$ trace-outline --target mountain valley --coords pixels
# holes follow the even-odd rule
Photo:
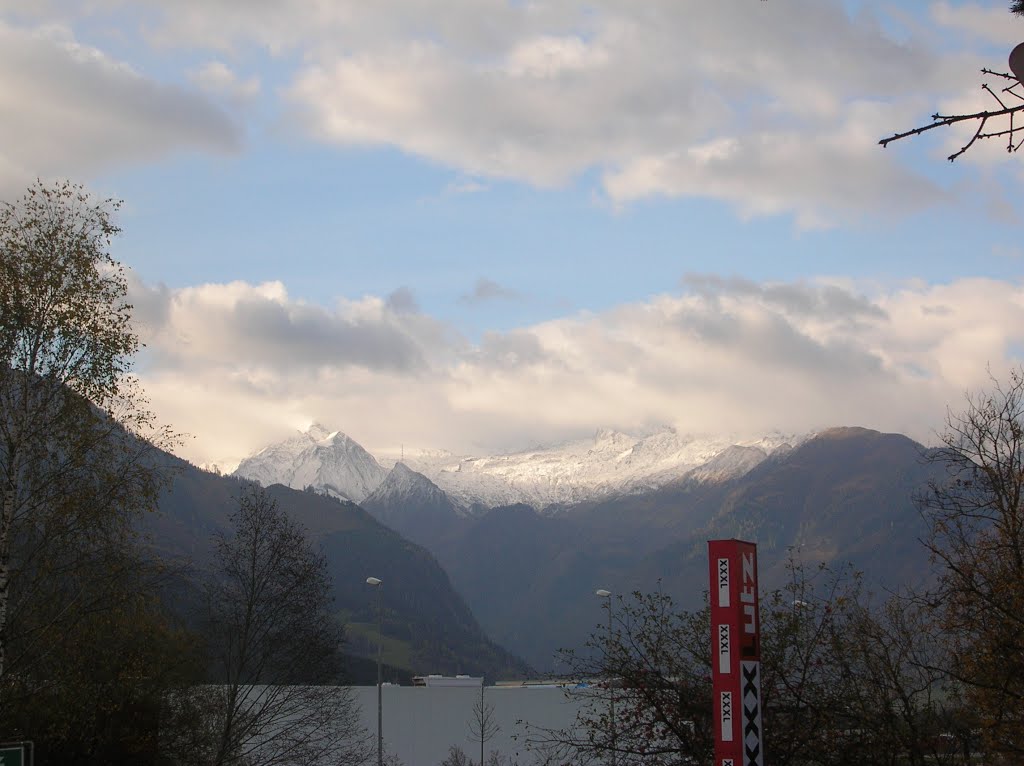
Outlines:
[[[791,552],[809,565],[849,563],[864,571],[873,587],[895,587],[927,576],[927,558],[917,541],[920,531],[912,497],[935,473],[922,446],[904,437],[856,428],[837,428],[804,438],[771,437],[746,444],[731,444],[726,440],[687,440],[663,432],[650,441],[600,431],[590,443],[511,456],[449,462],[447,470],[437,471],[442,459],[432,457],[435,476],[457,477],[471,461],[472,488],[485,486],[480,477],[515,497],[586,497],[579,502],[482,504],[487,495],[463,491],[455,498],[427,474],[414,470],[416,457],[396,464],[360,504],[381,522],[433,552],[490,637],[539,668],[551,670],[555,649],[580,645],[601,617],[593,591],[601,586],[620,594],[663,588],[683,607],[699,608],[706,588],[706,539],[737,537],[759,542],[763,585],[778,588],[785,580],[784,562]],[[328,494],[344,483],[337,480],[314,489]],[[623,482],[609,479],[623,463]],[[321,456],[322,464],[341,466],[343,462]],[[316,472],[300,466],[295,475],[309,476]],[[345,437],[343,450],[358,456]],[[649,466],[640,464],[644,454],[652,456]]]
[[[461,672],[482,673],[490,677],[518,677],[529,672],[524,662],[490,641],[431,553],[380,523],[358,505],[313,491],[299,491],[275,483],[266,489],[274,501],[305,528],[312,542],[324,553],[332,580],[335,611],[347,625],[348,651],[357,657],[376,656],[377,609],[373,591],[364,583],[367,576],[381,577],[385,660],[392,670],[387,680],[407,683],[413,674],[430,672],[453,673]],[[183,563],[188,569],[203,570],[211,562],[213,533],[226,530],[241,478],[218,476],[165,453],[157,453],[173,480],[159,500],[159,512],[145,519],[144,533],[162,558]],[[365,676],[367,668],[362,663],[349,663]],[[185,596],[186,605],[198,596]]]

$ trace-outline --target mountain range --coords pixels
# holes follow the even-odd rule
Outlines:
[[[651,491],[691,474],[706,479],[720,480],[742,474],[775,451],[789,449],[810,437],[776,433],[736,442],[728,438],[686,435],[666,427],[641,437],[609,430],[598,430],[592,438],[506,454],[462,457],[442,450],[421,450],[400,456],[374,456],[345,434],[314,423],[309,429],[260,450],[241,462],[233,474],[265,484],[279,483],[298,489],[310,486],[336,497],[361,503],[383,484],[389,469],[399,463],[424,476],[444,492],[461,513],[470,513],[504,505],[523,503],[545,512],[603,498]]]
[[[323,479],[312,487],[333,495],[365,493],[358,504],[382,523],[432,552],[489,636],[539,669],[552,669],[555,648],[579,646],[601,617],[594,590],[601,586],[621,595],[660,588],[671,594],[682,607],[699,607],[706,587],[706,539],[735,536],[758,542],[763,586],[776,587],[785,582],[784,562],[791,554],[808,564],[849,562],[866,572],[872,587],[896,587],[927,575],[929,563],[917,540],[923,529],[911,498],[937,474],[927,449],[903,436],[855,428],[838,428],[800,437],[775,434],[746,442],[685,436],[666,429],[642,438],[601,430],[590,440],[509,455],[470,457],[421,452],[398,462],[375,459],[343,434],[317,427],[282,444],[266,448],[238,466],[239,475],[276,481]],[[375,487],[361,480],[370,475],[383,476]]]

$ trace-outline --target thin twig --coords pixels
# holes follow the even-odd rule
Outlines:
[[[948,157],[948,161],[953,162],[958,157],[963,154],[972,146],[982,133],[984,127],[987,121],[987,118],[983,118],[980,123],[976,132],[967,144],[966,144],[958,151]]]
[[[981,86],[986,91],[1005,109],[1008,107],[1006,105],[990,87],[987,83],[986,83]]]
[[[1012,135],[1018,133],[1023,129],[1020,125],[1012,129],[1012,132],[1010,129],[988,133],[983,133],[978,135],[978,139],[986,139]]]
[[[997,72],[986,68],[982,68],[980,73],[987,75],[991,75],[1014,81],[1018,81],[1017,77],[1011,74],[1007,73]]]
[[[1010,86],[1003,88],[1001,92],[1010,94],[1019,99],[1024,101],[1024,96],[1017,93],[1014,89],[1022,83],[1018,82]]]

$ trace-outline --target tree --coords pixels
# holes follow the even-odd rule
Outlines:
[[[920,134],[939,127],[944,127],[965,122],[975,123],[977,127],[975,132],[968,142],[957,151],[947,157],[950,162],[954,161],[968,150],[979,140],[1005,137],[1007,141],[1007,151],[1012,153],[1018,150],[1024,141],[1016,141],[1019,131],[1024,130],[1024,122],[1014,119],[1016,114],[1024,110],[1024,95],[1015,90],[1021,83],[1016,76],[1017,72],[1013,74],[998,72],[986,68],[981,70],[982,74],[1009,81],[1009,85],[1000,89],[999,94],[986,83],[981,86],[996,102],[1000,108],[965,114],[933,114],[931,123],[881,139],[879,143],[883,148],[895,141]],[[1024,0],[1013,0],[1010,5],[1010,13],[1024,17]],[[1002,121],[1006,121],[994,130],[988,127],[990,120]]]
[[[449,751],[447,756],[438,766],[480,766],[472,761],[460,747],[454,745],[449,747]],[[504,758],[496,751],[492,751],[489,757],[486,761],[486,766],[518,766],[518,761]],[[546,761],[533,763],[540,765],[549,763]],[[481,759],[480,765],[484,764],[485,762]]]
[[[925,542],[938,568],[938,585],[926,597],[936,614],[952,653],[949,674],[965,687],[968,699],[978,715],[986,744],[991,752],[1018,758],[1024,753],[1024,370],[1012,371],[1007,385],[994,381],[989,390],[968,396],[965,412],[948,414],[941,448],[933,453],[932,461],[945,469],[945,477],[935,481],[916,499],[930,530]]]
[[[840,763],[887,762],[912,764],[971,764],[976,738],[971,731],[975,726],[973,713],[962,704],[962,688],[943,671],[949,655],[928,609],[901,595],[873,609],[860,602],[850,602],[837,622],[834,658],[844,712],[857,727],[855,735],[843,738]]]
[[[472,762],[460,747],[453,745],[450,746],[448,755],[445,759],[439,766],[472,766]]]
[[[694,613],[676,611],[671,597],[661,592],[650,594],[634,593],[632,599],[617,598],[611,630],[606,624],[593,632],[581,652],[566,648],[558,652],[569,676],[587,684],[567,692],[584,700],[574,726],[562,731],[533,726],[528,728],[527,745],[559,763],[587,763],[610,760],[613,746],[617,764],[644,763],[675,764],[694,759],[702,763],[709,760],[712,748],[710,662],[710,623],[707,609]],[[614,719],[610,703],[614,694]]]
[[[790,580],[786,587],[761,596],[761,650],[765,748],[771,763],[779,765],[853,766],[864,763],[970,763],[962,745],[970,731],[958,731],[950,724],[965,717],[940,669],[944,655],[924,610],[913,610],[904,599],[894,598],[875,608],[855,571],[821,566],[809,571],[799,562],[789,559]],[[632,600],[619,599],[612,631],[602,626],[594,631],[584,652],[562,651],[574,678],[616,678],[615,687],[595,684],[569,693],[587,698],[574,726],[562,731],[531,727],[527,739],[530,748],[555,755],[558,762],[582,764],[610,760],[610,732],[614,726],[617,764],[710,764],[712,756],[710,624],[708,608],[695,612],[678,612],[667,595],[634,593]],[[615,718],[610,717],[609,697],[615,693]]]
[[[164,478],[149,460],[155,443],[169,440],[169,433],[153,429],[153,418],[129,373],[139,342],[131,327],[124,270],[107,252],[111,238],[120,231],[111,220],[120,203],[110,200],[96,201],[80,187],[66,182],[49,187],[38,181],[18,202],[0,204],[0,565],[0,682],[12,669],[10,647],[27,637],[17,635],[20,613],[38,600],[38,589],[63,576],[68,603],[77,603],[73,571],[117,550],[132,534],[132,521],[140,510],[151,508]],[[83,613],[81,609],[54,610],[62,631]],[[41,627],[56,631],[56,623]]]
[[[501,729],[495,717],[494,705],[484,700],[485,687],[481,683],[479,700],[474,704],[472,717],[469,722],[469,732],[472,738],[480,743],[480,764],[485,763],[485,744],[491,740]]]
[[[215,539],[216,569],[207,587],[207,633],[215,688],[205,690],[205,700],[185,695],[179,708],[191,705],[211,709],[215,720],[212,745],[206,757],[211,764],[308,764],[326,762],[355,765],[366,762],[371,753],[369,737],[359,723],[358,709],[350,688],[342,686],[342,629],[329,613],[330,582],[324,557],[313,550],[302,530],[257,484],[243,484],[240,489],[238,505],[230,517],[233,535],[218,534]]]
[[[143,563],[122,570],[124,579],[119,581],[103,576],[91,583],[78,585],[80,590],[103,589],[110,604],[78,619],[72,632],[55,636],[41,645],[30,676],[14,673],[8,680],[8,693],[0,717],[0,730],[6,739],[29,739],[36,743],[34,764],[40,765],[76,763],[154,763],[159,752],[161,731],[173,723],[160,718],[165,692],[183,684],[200,682],[199,647],[194,635],[175,622],[151,590],[149,581],[161,576]]]
[[[156,462],[157,446],[174,441],[169,431],[157,427],[129,370],[140,343],[132,328],[124,271],[107,251],[118,230],[112,220],[119,202],[93,199],[82,187],[65,182],[50,186],[37,181],[16,203],[0,203],[0,726],[6,738],[31,737],[37,740],[36,758],[39,763],[114,759],[153,746],[154,725],[140,713],[159,699],[158,687],[179,669],[168,657],[185,653],[178,629],[168,620],[153,593],[161,570],[144,562],[135,529],[140,514],[152,508],[169,475]]]
[[[844,766],[865,763],[955,763],[958,752],[950,735],[949,718],[963,714],[941,670],[946,655],[927,612],[903,596],[893,596],[877,605],[865,590],[860,573],[847,566],[834,570],[822,564],[810,571],[792,556],[786,564],[791,578],[785,587],[762,598],[762,688],[767,751],[775,764],[817,763]]]

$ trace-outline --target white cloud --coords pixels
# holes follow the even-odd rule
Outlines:
[[[605,176],[604,186],[611,199],[624,203],[652,195],[708,197],[732,203],[744,217],[794,212],[801,228],[824,227],[871,213],[891,214],[917,210],[952,196],[924,178],[908,173],[887,153],[879,151],[876,138],[850,135],[863,132],[872,107],[861,110],[851,105],[848,123],[823,132],[800,135],[786,130],[717,138],[691,147],[687,151],[636,157]]]
[[[841,223],[868,212],[915,209],[945,198],[940,188],[877,147],[878,139],[931,113],[939,101],[975,85],[975,59],[937,50],[935,28],[965,30],[973,35],[993,28],[995,16],[980,8],[938,3],[919,18],[915,34],[899,39],[867,10],[850,17],[840,0],[791,0],[785,3],[592,0],[539,0],[523,3],[500,0],[398,0],[391,2],[282,0],[241,3],[230,0],[150,0],[129,5],[123,0],[99,0],[98,7],[134,11],[142,30],[159,45],[213,51],[237,61],[263,51],[292,70],[282,106],[295,111],[311,136],[344,146],[388,145],[478,178],[512,179],[540,186],[556,186],[591,173],[614,203],[621,204],[655,195],[713,197],[735,206],[745,215],[794,214],[803,226]],[[229,80],[216,62],[205,74],[206,80]]]
[[[868,295],[836,282],[763,283],[692,275],[679,295],[665,295],[598,314],[584,313],[503,333],[488,333],[474,345],[421,312],[394,309],[390,302],[371,297],[326,309],[293,300],[279,283],[212,285],[176,290],[133,284],[131,296],[145,316],[149,346],[140,370],[158,414],[175,427],[195,435],[182,452],[198,462],[237,460],[272,439],[315,419],[344,430],[370,448],[403,444],[475,451],[506,449],[577,436],[604,425],[629,430],[667,424],[689,431],[755,433],[777,428],[796,431],[850,424],[900,431],[925,440],[940,426],[947,404],[956,409],[965,390],[985,385],[988,365],[998,377],[1013,363],[1012,350],[1024,342],[1024,285],[976,278],[942,285],[910,284]]]
[[[932,3],[930,10],[931,16],[938,24],[971,34],[985,41],[1008,46],[1006,50],[1007,56],[1012,47],[1021,41],[1020,25],[1012,22],[1007,10],[1008,3],[1001,3],[997,5],[980,5],[976,3],[969,3],[957,5],[944,1]]]
[[[259,95],[261,88],[260,78],[253,76],[243,80],[229,67],[223,61],[213,60],[189,72],[190,79],[200,87],[212,93],[225,96],[237,103],[247,103]]]
[[[82,177],[126,163],[155,160],[175,151],[186,149],[232,151],[239,145],[238,129],[223,112],[202,97],[177,86],[154,81],[96,49],[78,43],[67,29],[51,27],[28,29],[11,26],[0,20],[0,188],[6,195],[15,192],[37,177]]]
[[[980,41],[1002,43],[1012,32],[1007,11],[971,3],[934,2],[915,15],[909,31],[894,32],[864,8],[851,17],[840,0],[791,0],[785,3],[592,0],[472,0],[369,2],[362,0],[281,0],[241,3],[231,0],[98,0],[86,6],[52,0],[49,14],[101,14],[161,47],[213,53],[213,59],[187,74],[204,88],[242,104],[264,91],[260,76],[239,77],[225,60],[286,69],[284,89],[272,93],[312,137],[344,146],[388,145],[479,179],[504,178],[549,187],[592,176],[612,202],[619,205],[654,196],[707,196],[732,205],[745,216],[793,214],[801,226],[826,226],[859,218],[865,213],[914,210],[950,197],[935,182],[909,169],[898,152],[880,152],[878,138],[925,121],[935,108],[975,89],[978,57],[948,50],[950,32],[964,37],[958,51]],[[282,74],[267,68],[266,81],[279,81]],[[875,13],[903,13],[879,4]]]
[[[319,369],[356,367],[390,373],[415,373],[426,366],[428,357],[447,342],[442,328],[430,319],[410,310],[408,296],[386,300],[375,298],[343,302],[333,310],[290,299],[282,282],[271,282],[255,285],[240,281],[224,284],[208,284],[171,291],[165,287],[149,288],[132,279],[133,302],[141,308],[138,329],[149,347],[147,363],[156,368],[183,368],[191,365],[252,372],[251,381],[286,376],[304,376]]]
[[[464,195],[479,194],[488,191],[488,186],[475,179],[469,178],[461,178],[451,182],[445,186],[444,194],[449,195]]]
[[[321,48],[296,79],[292,92],[319,137],[344,144],[390,144],[477,175],[518,179],[541,185],[557,185],[596,168],[612,201],[623,203],[654,195],[714,197],[733,204],[746,215],[794,213],[805,226],[833,223],[870,211],[918,208],[943,198],[942,191],[878,150],[877,139],[913,116],[925,93],[963,83],[954,60],[942,59],[921,46],[893,41],[876,22],[847,18],[839,3],[816,0],[770,5],[658,2],[640,5],[608,1],[586,5],[564,4],[562,17],[538,14],[544,23],[572,27],[572,34],[535,23],[528,4],[487,56],[460,39],[410,38],[352,52]]]

